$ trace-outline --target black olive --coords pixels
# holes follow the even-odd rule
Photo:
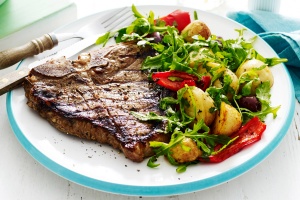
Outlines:
[[[149,36],[154,38],[154,43],[158,43],[162,41],[162,37],[160,33],[158,32],[154,32]]]
[[[246,97],[241,97],[238,101],[239,106],[245,108],[246,108],[252,111],[252,112],[256,112],[261,110],[261,104],[259,100],[254,96],[244,96]]]

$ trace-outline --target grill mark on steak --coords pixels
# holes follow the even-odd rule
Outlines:
[[[130,115],[130,111],[145,112],[154,112],[159,114],[163,114],[158,105],[159,100],[166,94],[161,89],[157,89],[155,83],[149,82],[147,75],[141,71],[141,64],[145,57],[152,51],[143,49],[131,43],[122,43],[116,45],[99,49],[86,54],[80,55],[78,60],[74,61],[67,60],[63,57],[32,69],[24,83],[25,94],[28,99],[27,105],[32,108],[59,130],[65,133],[89,140],[95,140],[101,143],[106,143],[122,151],[126,157],[133,161],[140,162],[146,157],[153,155],[153,152],[149,145],[149,141],[169,141],[169,135],[160,132],[165,129],[165,122],[143,122]]]

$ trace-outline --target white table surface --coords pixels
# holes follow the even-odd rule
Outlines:
[[[121,200],[144,199],[153,199],[150,197],[135,197],[111,194],[91,189],[69,181],[53,173],[40,164],[29,155],[20,144],[14,134],[10,126],[6,111],[6,94],[0,97],[0,139],[0,199],[7,200],[34,200],[38,199],[51,200],[62,200],[66,199],[70,200],[115,199]],[[189,200],[194,199],[229,199],[233,200],[264,199],[300,199],[300,157],[298,153],[300,153],[300,122],[300,104],[296,100],[296,112],[292,123],[288,132],[282,141],[274,151],[262,162],[246,173],[230,181],[209,189],[187,194],[156,198],[159,199]],[[77,6],[77,16],[79,18],[107,9],[122,5],[127,6],[133,3],[136,5],[149,4],[149,1],[144,0],[111,0],[106,2],[94,0],[74,0]],[[221,15],[225,15],[227,11],[247,9],[247,0],[227,0],[222,6],[210,11]],[[281,8],[280,12],[287,15],[296,16],[296,6],[291,6],[292,0],[285,0]],[[152,0],[150,4],[178,5],[179,1],[167,0]],[[0,71],[0,76],[15,69],[15,65],[13,67]],[[186,0],[186,6],[189,6],[188,2],[193,0]]]

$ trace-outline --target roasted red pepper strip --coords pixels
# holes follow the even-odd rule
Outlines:
[[[211,82],[211,77],[209,76],[202,76],[200,81],[197,85],[197,87],[198,87],[204,91],[210,86]]]
[[[180,33],[189,23],[190,25],[191,20],[190,17],[189,12],[179,10],[175,10],[175,11],[171,13],[166,16],[159,18],[161,20],[166,22],[166,25],[171,26],[175,26],[179,31]]]
[[[182,88],[183,88],[185,84],[189,85],[190,86],[194,86],[197,84],[195,83],[198,79],[199,78],[195,76],[187,73],[186,72],[174,71],[159,72],[155,72],[152,74],[152,78],[154,82],[161,86],[171,90],[173,91],[177,91]],[[170,80],[171,77],[175,78],[175,80]]]
[[[258,117],[254,117],[243,126],[240,128],[238,132],[231,136],[233,139],[237,136],[239,136],[234,142],[225,149],[215,155],[209,156],[209,158],[201,158],[200,161],[208,162],[213,163],[217,163],[221,162],[242,150],[244,147],[255,142],[260,140],[263,133],[266,128],[266,124],[260,121]]]

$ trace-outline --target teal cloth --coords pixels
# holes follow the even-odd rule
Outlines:
[[[227,14],[227,17],[236,21],[242,24],[259,35],[263,39],[275,50],[279,57],[288,59],[288,63],[285,63],[292,79],[294,86],[296,99],[300,102],[300,18],[292,18],[286,17],[282,15],[269,12],[256,10],[258,11],[244,12],[246,11],[236,12],[231,12]]]

